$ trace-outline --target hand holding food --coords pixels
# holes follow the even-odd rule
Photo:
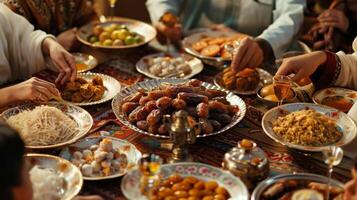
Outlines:
[[[237,50],[235,50],[235,54],[234,54],[231,66],[235,72],[243,69],[247,67],[257,67],[261,65],[263,61],[264,57],[264,53],[257,42],[253,39],[249,37],[245,37],[240,43]]]
[[[89,42],[95,45],[102,46],[122,46],[133,45],[138,44],[144,42],[144,37],[141,35],[135,32],[130,31],[128,27],[126,25],[122,25],[113,23],[113,24],[108,25],[104,25],[100,24],[96,25],[93,30],[93,35],[89,36],[88,41]]]
[[[68,82],[61,91],[62,98],[65,100],[78,103],[80,102],[89,101],[96,101],[100,100],[103,96],[105,92],[105,88],[103,84],[103,79],[99,76],[95,76],[90,83],[89,81],[88,81],[81,77],[77,77],[75,81],[73,82]]]
[[[45,55],[49,55],[52,61],[59,71],[60,72],[56,80],[56,83],[60,83],[62,85],[66,83],[68,81],[72,81],[76,78],[77,72],[75,64],[75,60],[73,56],[68,52],[59,44],[54,40],[51,38],[47,38],[43,41],[42,48]]]
[[[177,42],[182,38],[182,26],[178,18],[171,13],[168,12],[163,15],[160,20],[155,26],[158,32],[158,39],[160,43],[165,44],[167,38],[171,41],[176,43]]]

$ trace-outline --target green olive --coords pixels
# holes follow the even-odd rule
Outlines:
[[[131,45],[135,43],[135,38],[134,38],[131,36],[127,36],[125,39],[124,43],[126,44],[124,45]]]
[[[91,36],[90,36],[88,40],[90,43],[94,43],[98,41],[99,41],[98,37],[94,35],[93,35]]]

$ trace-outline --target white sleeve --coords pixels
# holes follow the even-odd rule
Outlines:
[[[267,41],[271,46],[273,50],[276,58],[280,57],[290,46],[295,39],[298,33],[303,22],[304,17],[303,12],[305,4],[305,0],[276,0],[276,8],[273,12],[273,22],[261,35],[257,36]]]
[[[357,90],[357,38],[354,39],[353,45],[354,53],[352,54],[346,54],[343,52],[338,52],[337,55],[339,58],[341,62],[341,69],[340,73],[335,83],[335,85],[337,85],[343,87],[348,87]]]
[[[12,12],[8,7],[1,3],[0,4],[0,25],[1,25],[7,41],[7,57],[12,73],[12,79],[24,78],[46,68],[45,61],[42,51],[42,44],[43,40],[47,37],[55,37],[48,35],[44,32],[39,30],[34,31],[33,25],[28,22],[25,18]]]
[[[150,17],[153,24],[159,21],[160,17],[167,12],[171,12],[176,15],[178,15],[179,9],[179,8],[181,1],[179,0],[147,0],[146,2],[146,6],[149,12]]]

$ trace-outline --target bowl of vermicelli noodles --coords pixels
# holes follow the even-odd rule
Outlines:
[[[93,124],[93,120],[90,114],[85,110],[77,106],[71,104],[56,102],[50,102],[46,104],[29,103],[14,107],[9,109],[0,114],[11,127],[18,131],[25,143],[26,148],[35,150],[56,148],[65,146],[73,143],[87,134]]]

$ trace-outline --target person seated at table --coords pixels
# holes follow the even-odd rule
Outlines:
[[[322,12],[316,19],[317,23],[311,27],[307,34],[302,37],[302,40],[311,46],[314,50],[318,50],[325,49],[335,52],[340,50],[344,50],[346,52],[352,52],[351,45],[357,34],[357,1],[353,0],[332,0],[329,8]]]
[[[30,163],[26,162],[23,158],[25,152],[24,143],[19,134],[13,129],[4,123],[0,123],[0,158],[3,162],[0,166],[0,200],[33,200],[33,192],[32,185],[29,174],[30,167]],[[101,196],[94,195],[92,196],[78,196],[73,200],[102,200]]]
[[[233,68],[237,70],[247,67],[255,67],[259,66],[264,62],[281,56],[293,43],[300,29],[303,19],[304,0],[208,0],[197,0],[193,1],[185,0],[148,0],[146,4],[153,24],[156,26],[159,35],[166,37],[175,42],[181,39],[183,33],[193,28],[202,27],[212,27],[216,30],[224,30],[222,31],[232,30],[247,34],[252,36],[241,41],[240,45],[234,56],[232,64]],[[167,13],[171,13],[181,19],[181,22],[171,27],[167,26],[160,22],[160,18]]]
[[[47,56],[51,60],[54,66],[59,72],[56,82],[62,84],[69,80],[73,81],[76,77],[76,71],[75,62],[73,56],[66,51],[61,45],[57,43],[54,37],[39,30],[35,31],[33,26],[23,17],[14,13],[4,4],[0,3],[0,91],[0,109],[15,103],[26,101],[48,101],[54,97],[59,97],[59,93],[54,84],[36,78],[32,78],[23,82],[9,87],[1,88],[4,84],[9,84],[9,82],[23,80],[27,78],[31,75],[44,69],[48,66],[45,62]]]
[[[15,12],[25,17],[30,23],[34,25],[36,29],[42,30],[49,34],[53,34],[57,37],[57,41],[68,51],[75,50],[79,43],[78,42],[76,36],[77,27],[81,26],[90,21],[96,18],[96,16],[93,7],[93,0],[73,0],[57,1],[19,0],[0,0],[4,2],[8,6]]]

